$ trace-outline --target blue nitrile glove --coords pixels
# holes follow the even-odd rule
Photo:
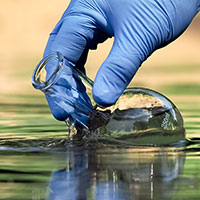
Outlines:
[[[187,27],[200,8],[200,0],[111,0],[72,0],[69,6],[56,26],[50,36],[44,55],[47,55],[54,51],[58,51],[62,53],[66,59],[76,67],[84,71],[84,66],[87,56],[88,49],[96,49],[98,43],[105,41],[109,37],[115,36],[114,43],[111,52],[99,70],[95,79],[93,90],[93,96],[95,100],[99,105],[106,106],[113,104],[117,100],[134,76],[143,61],[157,49],[166,45],[178,37]],[[56,107],[50,97],[48,101],[52,112],[57,119],[64,119],[67,113]]]
[[[46,57],[40,62],[47,62],[46,66],[45,66],[47,74],[46,79],[46,84],[37,86],[37,82],[33,81],[33,85],[38,89],[41,89],[45,94],[50,107],[55,118],[59,120],[65,120],[69,117],[71,122],[75,123],[76,128],[83,126],[87,126],[87,122],[90,114],[93,108],[91,101],[86,92],[86,89],[81,80],[79,76],[80,72],[75,69],[72,63],[68,62],[58,51],[54,54]],[[35,80],[35,74],[32,79]],[[37,72],[38,68],[35,69]]]

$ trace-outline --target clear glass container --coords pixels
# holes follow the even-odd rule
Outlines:
[[[183,119],[179,111],[176,107],[168,98],[157,92],[149,89],[143,88],[136,88],[127,88],[118,100],[115,105],[109,108],[111,110],[111,114],[109,119],[106,124],[98,128],[99,133],[102,137],[106,137],[115,139],[125,143],[135,144],[150,145],[165,145],[174,144],[185,140],[185,132]]]
[[[48,96],[55,101],[57,106],[69,113],[69,119],[65,119],[69,124],[73,123],[77,129],[75,132],[85,138],[95,137],[99,139],[108,140],[115,142],[117,141],[128,144],[157,145],[169,145],[184,140],[185,134],[183,119],[180,113],[174,104],[165,96],[155,91],[145,88],[127,88],[114,105],[105,109],[99,107],[94,101],[92,97],[92,91],[93,81],[84,74],[70,65],[60,53],[55,54],[43,59],[38,65],[33,73],[32,82],[34,87],[44,92]],[[64,92],[59,90],[54,89],[55,85],[61,80],[65,80],[65,83],[70,86]],[[52,61],[53,59],[55,64],[55,69],[47,76],[48,67],[47,63]]]

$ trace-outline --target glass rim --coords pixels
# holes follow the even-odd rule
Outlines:
[[[63,67],[64,63],[64,58],[61,53],[57,52],[54,53],[49,55],[45,57],[39,62],[34,71],[32,77],[32,84],[34,88],[42,90],[42,91],[47,89],[51,87],[56,81],[58,79],[59,75],[57,72]],[[58,60],[57,63],[57,67],[56,67],[54,72],[52,73],[48,79],[43,82],[40,79],[41,74],[43,69],[45,68],[47,63],[54,58],[56,58]]]

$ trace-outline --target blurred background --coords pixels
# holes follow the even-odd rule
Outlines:
[[[1,96],[15,94],[25,95],[40,94],[32,88],[31,81],[32,73],[35,67],[42,57],[43,52],[50,33],[66,8],[70,0],[41,0],[8,0],[6,1],[1,1],[0,14],[0,42],[1,46],[0,51],[0,68],[1,72],[0,85]],[[143,86],[157,90],[169,96],[173,95],[175,101],[176,100],[174,96],[184,94],[194,94],[199,100],[200,88],[200,58],[199,54],[200,42],[200,15],[198,15],[187,30],[181,37],[171,44],[164,48],[155,52],[142,66],[137,74],[131,84],[137,86]],[[111,39],[106,42],[98,46],[98,50],[91,51],[86,65],[88,76],[94,79],[97,70],[108,54],[111,48],[113,40]]]

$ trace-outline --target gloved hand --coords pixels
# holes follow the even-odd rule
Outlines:
[[[106,106],[113,104],[117,100],[134,76],[140,66],[145,59],[152,54],[155,50],[164,46],[176,39],[188,26],[193,18],[200,9],[200,0],[194,0],[190,1],[186,0],[72,0],[70,4],[51,34],[44,53],[45,56],[55,51],[61,52],[64,56],[73,66],[78,68],[83,71],[89,49],[96,49],[98,44],[113,36],[115,37],[114,43],[110,54],[100,68],[95,79],[93,89],[93,95],[94,99],[99,105]],[[56,107],[52,99],[48,98],[49,105],[54,116],[58,119],[63,119],[67,116],[67,112],[62,110],[60,107]]]

